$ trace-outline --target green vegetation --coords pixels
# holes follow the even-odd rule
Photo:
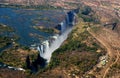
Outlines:
[[[94,18],[93,18],[90,16],[85,15],[81,14],[77,15],[82,18],[85,22],[92,22],[96,19]]]
[[[115,64],[111,67],[114,68],[116,68],[120,70],[120,64]]]
[[[12,53],[14,52],[11,50],[8,51],[4,51],[1,56],[0,61],[1,62],[2,62],[11,66],[13,66],[17,67],[17,66],[21,67],[24,63],[23,64],[20,60],[20,58],[18,58],[18,56]]]
[[[95,65],[96,65],[100,56],[105,54],[104,48],[103,50],[98,44],[96,40],[91,37],[89,33],[85,30],[83,32],[79,33],[78,34],[77,31],[81,32],[78,29],[78,28],[70,34],[67,40],[64,45],[63,45],[52,54],[51,63],[50,61],[49,68],[52,69],[53,69],[57,67],[65,68],[66,70],[70,68],[71,68],[71,66],[75,67],[80,71],[77,71],[76,76],[77,75],[79,75],[84,73],[89,70]],[[74,33],[77,33],[78,35],[80,37],[76,38],[72,38],[74,37]],[[102,51],[103,52],[97,53],[97,52],[98,49]],[[76,71],[71,71],[71,73],[73,72],[75,73]]]
[[[14,30],[9,26],[2,24],[0,24],[0,49],[5,47],[13,42],[14,42],[20,38],[15,34],[13,34],[14,32]],[[11,34],[12,32],[12,36]]]
[[[85,6],[81,8],[81,11],[78,15],[78,17],[83,19],[84,22],[88,22],[99,23],[99,21],[93,10],[92,11],[91,7],[87,6]]]
[[[110,67],[110,69],[106,77],[107,78],[109,78],[113,76],[119,76],[120,71],[120,67],[119,60],[117,63]]]
[[[16,41],[17,37],[18,36],[10,37],[9,34],[14,31],[12,28],[3,24],[0,24],[0,48],[2,48],[8,45],[12,42],[11,38],[14,38]]]
[[[8,37],[4,37],[0,36],[0,48],[4,48],[2,47],[9,45],[11,43],[11,39]]]
[[[86,15],[90,14],[92,10],[91,7],[87,6],[86,5],[82,11],[82,14]]]
[[[23,67],[25,63],[24,63],[23,59],[24,61],[27,55],[25,55],[29,53],[26,52],[30,50],[26,47],[24,47],[24,51],[22,52],[21,53],[22,49],[21,51],[17,51],[17,48],[19,48],[19,44],[18,46],[15,41],[19,38],[18,37],[15,33],[14,35],[14,30],[9,26],[2,24],[0,24],[0,49],[2,50],[3,49],[4,50],[4,47],[6,49],[5,51],[1,52],[0,55],[0,62],[2,62],[9,65],[19,67]],[[12,44],[11,48],[10,46],[9,49],[7,49],[6,48],[9,48],[7,46],[9,45]],[[11,34],[12,32],[12,36]],[[25,50],[25,53],[24,52]]]
[[[60,32],[56,29],[54,28],[46,28],[42,26],[34,26],[32,27],[42,32],[51,33],[49,34],[58,33]]]
[[[25,73],[22,71],[18,71],[12,70],[5,68],[0,68],[0,77],[3,78],[27,78]]]
[[[32,51],[28,49],[28,50],[21,49],[19,46],[18,49],[14,47],[13,47],[11,48],[6,51],[2,52],[2,54],[0,56],[0,62],[4,63],[11,66],[18,67],[26,68],[26,64],[25,60],[26,62],[26,58],[29,54],[30,58],[30,61],[34,61],[35,58],[36,60],[38,53],[33,51]]]

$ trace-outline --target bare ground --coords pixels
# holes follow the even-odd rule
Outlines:
[[[101,27],[99,31],[94,31],[90,28],[87,29],[89,33],[103,45],[107,50],[108,54],[110,57],[109,61],[106,65],[105,68],[104,66],[100,72],[93,72],[95,71],[91,72],[95,75],[96,75],[97,78],[106,78],[106,77],[109,72],[109,71],[113,65],[117,63],[118,62],[120,57],[120,52],[119,54],[120,50],[120,40],[119,42],[120,39],[119,34],[118,34],[113,31],[102,27],[102,29]],[[120,75],[116,75],[112,78],[116,78],[120,77]]]

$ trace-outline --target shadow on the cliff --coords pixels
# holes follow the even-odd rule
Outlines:
[[[44,68],[46,65],[46,60],[43,58],[38,54],[37,59],[35,59],[32,63],[30,60],[29,54],[26,58],[26,68],[31,70],[31,73],[35,73],[36,72],[40,69]]]

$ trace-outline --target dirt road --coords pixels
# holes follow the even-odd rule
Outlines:
[[[109,63],[104,67],[100,73],[103,75],[100,77],[105,78],[107,74],[109,71],[110,67],[117,63],[120,57],[120,53],[118,52],[120,52],[117,48],[119,48],[120,46],[119,36],[117,34],[110,30],[103,28],[102,29],[99,33],[95,32],[97,33],[93,32],[90,28],[87,28],[88,32],[97,40],[107,49],[107,52],[110,57]],[[115,59],[115,61],[112,60]],[[115,46],[116,48],[114,48]]]

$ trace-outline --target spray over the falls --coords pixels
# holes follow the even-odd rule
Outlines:
[[[57,29],[60,30],[61,34],[57,34],[53,36],[52,36],[47,40],[43,41],[40,45],[38,45],[37,49],[39,52],[40,56],[47,60],[47,62],[49,62],[53,52],[60,47],[63,42],[67,39],[68,35],[72,30],[72,29],[76,22],[76,13],[73,9],[73,11],[69,11],[66,15],[66,19],[62,21],[62,22],[58,24]]]
[[[38,46],[38,50],[39,50],[40,54],[41,57],[43,57],[44,59],[47,59],[47,62],[49,62],[52,54],[56,49],[58,49],[63,42],[63,41],[67,39],[68,35],[71,32],[72,28],[69,29],[66,31],[62,35],[59,36],[55,36],[57,38],[51,43],[51,45],[49,44],[49,41],[46,40],[46,41],[43,42],[43,45],[40,45],[41,46],[41,50],[40,47]],[[45,51],[43,50],[44,49],[43,46],[45,46]],[[44,45],[45,42],[45,45]],[[50,45],[50,46],[49,46]]]

